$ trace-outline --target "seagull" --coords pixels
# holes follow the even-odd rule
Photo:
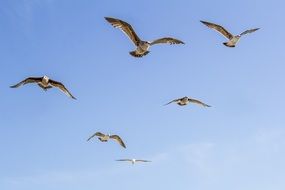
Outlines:
[[[166,104],[164,105],[166,105],[170,104],[174,102],[178,104],[180,106],[184,106],[190,103],[195,103],[201,105],[205,107],[211,107],[211,106],[204,103],[198,100],[189,98],[189,97],[186,96],[184,97],[177,99],[171,101]]]
[[[134,51],[129,52],[130,54],[131,55],[138,58],[138,57],[142,57],[148,54],[151,51],[148,51],[150,47],[151,46],[156,44],[167,43],[172,45],[173,44],[185,44],[185,43],[177,39],[176,39],[169,37],[162,38],[152,41],[146,41],[140,40],[140,39],[135,32],[131,25],[126,22],[123,21],[118,19],[109,17],[105,17],[106,20],[113,26],[122,30],[130,39],[134,44],[136,46],[136,50]]]
[[[237,43],[243,35],[251,33],[256,31],[260,29],[261,28],[256,28],[247,30],[238,35],[233,35],[230,33],[223,27],[219,25],[212,23],[204,21],[199,21],[201,22],[210,28],[215,30],[221,34],[229,40],[228,42],[224,42],[223,44],[228,47],[235,47]]]
[[[132,162],[130,163],[135,164],[137,162],[152,162],[148,160],[134,159],[120,159],[115,161],[121,161]]]
[[[17,88],[23,85],[31,83],[37,83],[39,87],[40,87],[45,91],[46,91],[51,88],[56,87],[58,88],[68,96],[74,99],[76,99],[67,89],[61,82],[58,82],[54,80],[52,80],[48,77],[46,76],[42,76],[44,77],[29,77],[25,79],[17,84],[9,87],[13,88]]]
[[[93,138],[93,137],[98,136],[98,139],[102,142],[106,142],[110,139],[112,139],[116,141],[124,148],[126,148],[125,144],[124,143],[121,138],[117,135],[113,135],[107,134],[107,135],[100,132],[96,132],[96,133],[89,137],[87,140],[88,141]]]

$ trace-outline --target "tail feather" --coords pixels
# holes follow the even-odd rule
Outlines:
[[[133,51],[129,52],[130,54],[131,55],[138,58],[142,57],[148,54],[150,51],[147,51],[142,54],[138,54],[136,51]]]
[[[224,42],[223,44],[228,47],[232,47],[232,48],[236,46],[234,45],[229,45],[228,42]]]

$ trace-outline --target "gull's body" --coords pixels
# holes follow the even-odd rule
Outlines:
[[[200,101],[195,99],[190,98],[186,96],[185,97],[179,98],[171,101],[164,105],[172,104],[170,103],[175,103],[179,105],[180,106],[184,106],[190,104],[188,103],[193,103],[201,105],[205,107],[211,107],[211,106]]]
[[[223,27],[219,25],[212,23],[204,21],[200,21],[204,24],[210,28],[213,29],[223,35],[228,41],[223,43],[225,46],[230,47],[235,47],[236,45],[239,41],[242,35],[248,34],[256,31],[260,29],[258,28],[250,29],[245,31],[238,35],[234,35],[229,32]]]
[[[173,44],[184,44],[184,42],[180,41],[180,40],[169,37],[159,39],[152,41],[145,41],[141,40],[135,32],[131,25],[126,22],[123,21],[118,19],[109,17],[105,17],[106,20],[113,26],[122,30],[130,39],[134,44],[136,46],[136,50],[135,51],[131,51],[130,54],[135,57],[142,57],[148,54],[149,53],[149,49],[152,45],[164,43]]]
[[[44,77],[29,77],[27,78],[15,85],[11,86],[11,88],[17,88],[23,85],[31,83],[37,83],[39,87],[40,87],[45,91],[46,91],[51,88],[56,87],[60,89],[63,92],[70,97],[74,99],[76,99],[67,89],[63,84],[57,81],[53,80],[46,76],[42,76]]]
[[[148,160],[136,159],[120,159],[115,161],[120,161],[129,162],[133,164],[137,163],[138,162],[152,162]]]
[[[94,137],[97,136],[100,141],[103,142],[107,142],[111,139],[115,140],[117,142],[124,148],[126,148],[126,147],[123,141],[118,135],[104,134],[100,132],[96,132],[96,133],[89,137],[87,140],[88,141]]]

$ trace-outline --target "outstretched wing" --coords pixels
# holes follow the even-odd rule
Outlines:
[[[233,38],[233,35],[229,32],[223,27],[219,25],[212,23],[204,21],[199,21],[201,22],[210,28],[215,30],[221,34],[228,39],[229,39],[229,40]]]
[[[152,41],[151,44],[152,45],[164,43],[167,43],[171,45],[174,44],[186,44],[182,41],[174,38],[168,37],[164,38],[162,38]]]
[[[119,159],[115,161],[127,161],[131,162],[133,160],[129,159]]]
[[[96,136],[103,137],[105,135],[99,132],[97,132],[95,133],[86,140],[88,141]]]
[[[260,29],[261,28],[257,28],[253,29],[250,29],[245,31],[240,34],[240,36],[254,32]]]
[[[138,162],[150,162],[152,161],[146,160],[142,160],[138,159],[138,160],[135,161]]]
[[[22,85],[28,84],[29,83],[33,83],[40,82],[42,79],[42,77],[31,77],[27,78],[15,85],[9,87],[14,88],[16,88]]]
[[[174,102],[178,102],[180,99],[181,101],[180,97],[179,99],[175,99],[163,105],[165,106],[170,104]]]
[[[110,24],[116,28],[118,28],[122,30],[132,41],[136,46],[138,46],[140,41],[141,41],[140,39],[135,32],[131,25],[126,22],[125,22],[121,20],[109,17],[105,17],[105,18]]]
[[[49,82],[51,85],[58,88],[63,92],[70,97],[74,99],[76,99],[68,90],[61,82],[55,81],[50,79]]]
[[[188,98],[189,102],[194,103],[201,105],[205,107],[211,107],[211,106],[204,103],[198,100],[189,98],[189,100]]]
[[[117,135],[111,135],[110,138],[113,139],[119,143],[122,147],[126,148],[126,147],[122,139]]]

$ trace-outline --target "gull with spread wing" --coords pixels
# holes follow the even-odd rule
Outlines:
[[[193,103],[201,105],[205,107],[211,107],[211,106],[204,103],[198,100],[190,98],[186,96],[178,99],[176,99],[171,101],[164,105],[172,104],[170,103],[175,103],[179,105],[180,106],[184,106],[190,103]]]
[[[136,50],[135,51],[131,51],[130,54],[131,55],[135,57],[142,57],[148,54],[151,51],[148,51],[150,47],[151,46],[157,44],[183,44],[185,43],[177,39],[169,37],[162,38],[152,41],[145,41],[141,40],[135,32],[131,25],[119,19],[109,17],[105,17],[105,18],[110,24],[116,28],[118,28],[124,32],[130,39],[134,44],[136,46]]]
[[[9,87],[13,88],[17,88],[23,85],[25,85],[31,83],[37,83],[39,87],[40,87],[45,91],[46,91],[51,88],[55,87],[58,88],[68,96],[74,99],[76,99],[68,90],[62,83],[51,79],[48,78],[50,77],[45,76],[41,77],[29,77],[25,79],[17,84]]]
[[[120,159],[115,161],[131,162],[133,164],[137,163],[138,162],[152,162],[148,160],[136,159]]]
[[[230,41],[226,42],[223,43],[223,44],[228,47],[235,47],[238,42],[243,35],[251,33],[256,31],[260,29],[258,28],[250,29],[245,31],[238,35],[234,35],[229,32],[223,27],[219,25],[212,23],[204,21],[200,21],[204,24],[210,28],[215,30],[221,34]]]
[[[116,141],[118,143],[124,148],[126,148],[126,146],[123,141],[118,135],[104,134],[100,132],[96,132],[96,133],[89,137],[87,140],[88,141],[94,137],[96,137],[96,135],[101,142],[106,142],[110,139],[112,139]]]

